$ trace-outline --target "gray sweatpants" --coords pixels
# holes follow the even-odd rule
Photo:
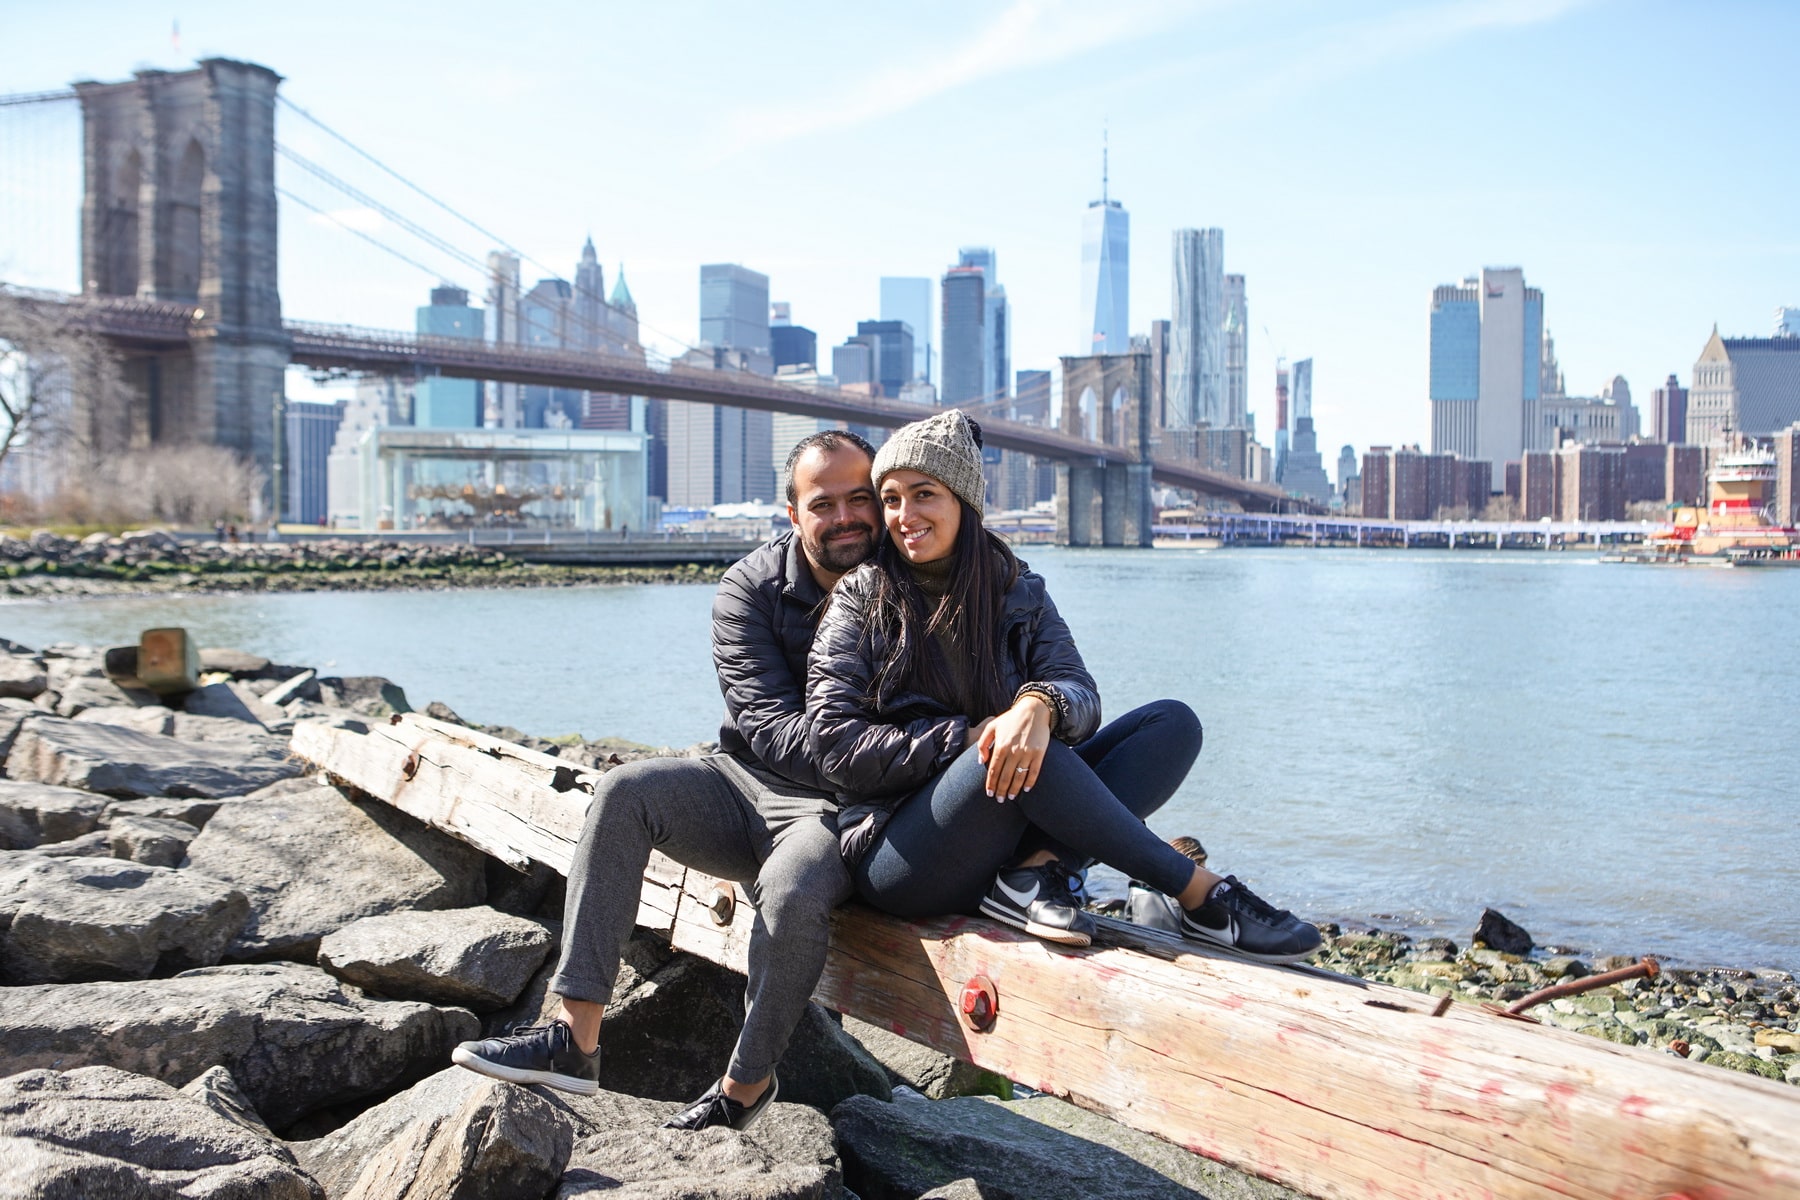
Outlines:
[[[688,867],[747,885],[756,913],[749,945],[745,1023],[726,1072],[735,1080],[750,1084],[765,1078],[780,1058],[822,972],[828,950],[831,910],[852,894],[852,882],[839,854],[834,805],[827,796],[723,754],[699,759],[648,759],[625,764],[604,775],[596,788],[568,878],[561,961],[549,988],[561,997],[604,1004],[610,999],[622,949],[635,923],[643,875],[652,847]]]

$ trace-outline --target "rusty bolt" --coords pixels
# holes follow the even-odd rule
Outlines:
[[[966,1023],[974,1030],[984,1032],[992,1028],[998,1017],[998,1001],[997,990],[991,980],[983,974],[971,978],[965,985],[960,997],[960,1011]]]
[[[421,764],[420,754],[416,751],[412,751],[408,756],[403,765],[402,772],[404,778],[410,781],[416,776]]]

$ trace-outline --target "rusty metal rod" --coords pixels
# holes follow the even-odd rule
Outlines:
[[[1639,978],[1655,979],[1662,969],[1655,958],[1646,955],[1638,964],[1579,979],[1566,981],[1533,992],[1507,1006],[1504,1011],[1508,1015],[1517,1015],[1532,1007],[1551,1000],[1580,994],[1617,983]]]

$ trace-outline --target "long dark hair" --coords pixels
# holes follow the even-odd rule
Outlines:
[[[1019,576],[1020,562],[1002,539],[985,529],[980,514],[959,497],[961,522],[953,550],[954,565],[943,597],[934,603],[917,582],[906,560],[889,535],[882,537],[873,561],[879,570],[865,638],[877,630],[886,635],[887,646],[866,701],[878,707],[903,690],[919,691],[978,721],[1007,709],[1013,697],[1005,691],[1000,665],[999,622],[1003,598]],[[957,687],[957,676],[949,670],[934,636],[944,631],[972,664],[967,689]]]

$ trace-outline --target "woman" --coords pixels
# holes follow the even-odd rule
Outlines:
[[[1319,947],[1318,930],[1266,904],[1234,879],[1213,874],[1150,832],[1142,821],[1177,789],[1200,749],[1200,726],[1187,706],[1169,700],[1144,707],[1101,729],[1098,691],[1040,578],[1023,567],[1000,539],[984,530],[979,428],[958,410],[899,429],[876,455],[873,472],[888,533],[873,559],[839,581],[813,643],[808,680],[809,745],[823,776],[839,790],[841,843],[863,899],[908,918],[978,911],[1050,941],[1087,946],[1095,928],[1073,892],[1071,875],[1097,859],[1172,896],[1182,909],[1181,933],[1189,938],[1265,961],[1296,962]]]

